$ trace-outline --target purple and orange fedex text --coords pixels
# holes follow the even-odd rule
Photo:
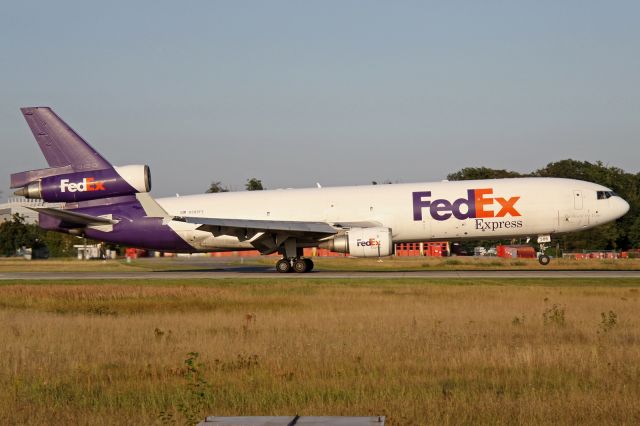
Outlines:
[[[104,185],[104,181],[97,181],[93,178],[84,178],[81,182],[77,183],[70,182],[70,179],[62,179],[60,182],[60,191],[64,193],[65,192],[83,192],[102,191],[106,190]]]
[[[467,189],[467,197],[457,199],[452,202],[446,199],[430,199],[432,191],[421,191],[413,192],[413,221],[423,221],[424,209],[428,209],[428,213],[435,221],[445,221],[453,217],[459,220],[476,219],[475,227],[479,230],[494,230],[503,228],[522,228],[522,221],[486,221],[486,219],[497,218],[504,218],[508,215],[512,217],[521,217],[520,213],[515,206],[520,197],[514,196],[509,198],[493,197],[493,188]]]

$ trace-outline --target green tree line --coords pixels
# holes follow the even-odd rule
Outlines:
[[[68,257],[75,256],[76,252],[73,245],[82,243],[82,241],[76,237],[66,234],[44,230],[33,224],[26,224],[21,216],[15,214],[11,220],[0,222],[0,256],[14,256],[19,249],[23,247],[36,250],[46,248],[50,257]]]
[[[222,184],[221,181],[213,181],[205,192],[208,193],[215,193],[228,192],[230,191],[229,187]],[[245,185],[245,189],[248,191],[256,191],[265,189],[263,185],[261,180],[254,177],[254,178],[247,179],[247,183]]]

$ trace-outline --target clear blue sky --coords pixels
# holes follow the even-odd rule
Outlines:
[[[47,166],[18,110],[20,106],[49,105],[114,164],[146,163],[151,166],[156,196],[203,192],[213,179],[240,189],[248,177],[260,177],[269,188],[368,183],[372,180],[415,181],[439,180],[465,166],[483,166],[529,171],[561,159],[599,160],[635,173],[640,169],[640,1],[530,1],[381,2],[379,1],[218,1],[62,2],[16,1],[3,3],[0,17],[0,188],[7,197],[9,173]]]

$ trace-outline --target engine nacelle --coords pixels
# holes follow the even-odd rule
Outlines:
[[[43,177],[37,181],[32,182],[15,191],[16,195],[23,196],[27,198],[41,199],[47,202],[75,202],[126,195],[132,195],[136,193],[149,192],[151,188],[151,179],[149,167],[145,165],[130,165],[121,167],[115,167],[108,169],[69,173]]]
[[[340,235],[319,244],[319,248],[324,248],[341,253],[347,253],[354,257],[378,257],[389,256],[393,253],[392,232],[391,228],[377,227],[369,228],[352,228]]]

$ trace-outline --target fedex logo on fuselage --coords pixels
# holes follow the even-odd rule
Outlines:
[[[431,191],[423,191],[413,192],[413,217],[414,221],[423,221],[423,209],[427,208],[432,218],[439,221],[443,221],[453,217],[460,220],[471,218],[487,218],[511,216],[522,216],[514,206],[521,197],[517,196],[508,198],[496,197],[492,197],[493,192],[492,188],[467,189],[467,198],[459,198],[452,202],[446,199],[437,199],[433,200],[429,199],[432,195]]]
[[[77,183],[70,182],[70,179],[62,179],[60,182],[60,191],[64,193],[65,192],[84,192],[101,191],[106,190],[104,185],[104,181],[97,181],[93,178],[84,178],[81,182]]]

